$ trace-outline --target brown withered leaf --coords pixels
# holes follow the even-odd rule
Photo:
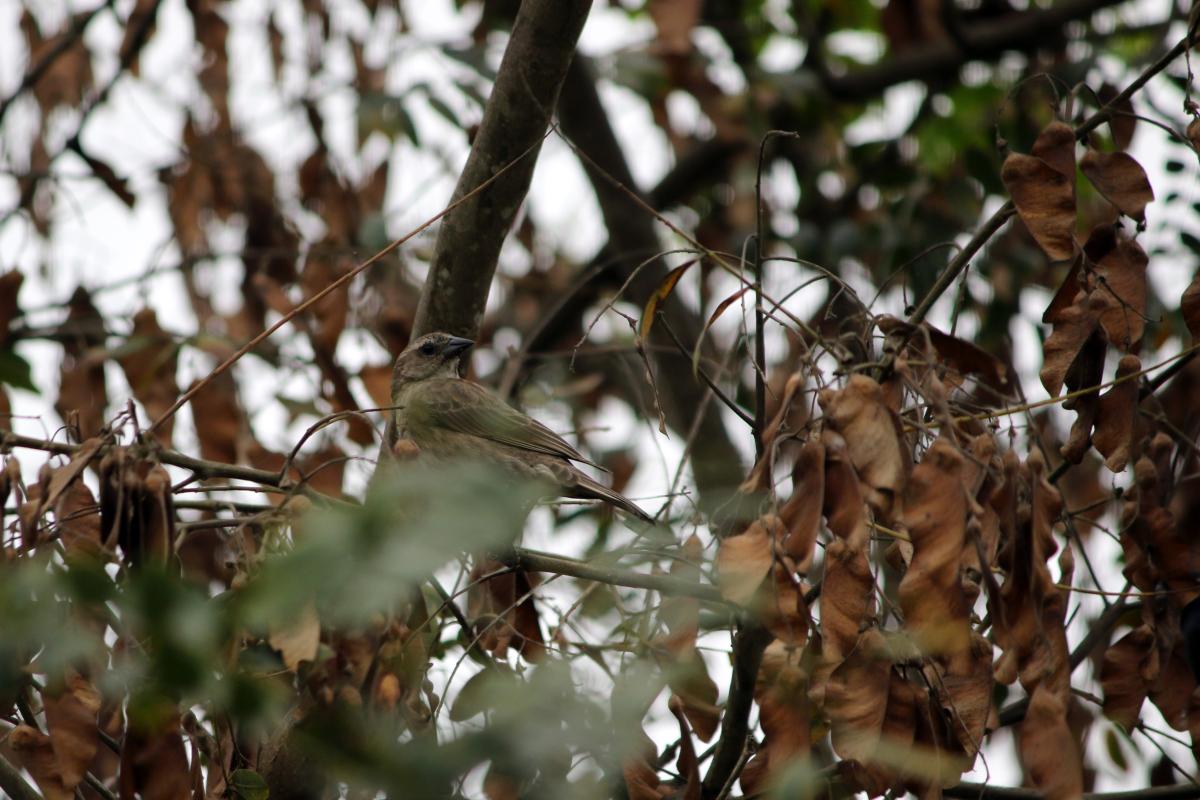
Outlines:
[[[75,107],[80,105],[93,84],[93,76],[90,53],[86,46],[85,37],[73,34],[72,29],[82,23],[84,13],[74,15],[59,32],[43,38],[34,18],[26,9],[20,20],[21,29],[25,37],[30,64],[37,64],[45,60],[47,65],[40,79],[33,86],[33,92],[44,120],[54,108],[61,106]],[[65,46],[54,58],[47,58],[51,53],[59,50]]]
[[[68,304],[68,314],[65,326],[66,332],[63,343],[64,357],[60,366],[60,385],[54,408],[64,421],[71,421],[73,413],[78,426],[78,435],[81,440],[97,436],[105,422],[104,417],[107,401],[103,346],[106,338],[103,320],[86,290],[80,286],[74,292]]]
[[[227,371],[192,383],[188,391],[200,386],[189,402],[192,412],[202,458],[228,464],[235,464],[239,462],[240,449],[239,445],[246,422],[237,397],[237,386],[232,372]]]
[[[1140,711],[1151,686],[1158,676],[1159,664],[1157,645],[1153,629],[1143,623],[1104,650],[1100,677],[1103,699],[1104,715],[1131,733],[1140,716]]]
[[[683,55],[693,50],[689,35],[699,20],[703,3],[699,0],[651,0],[647,7],[658,31],[656,50],[663,55]]]
[[[24,768],[29,772],[46,800],[74,800],[74,787],[67,787],[58,764],[50,738],[35,728],[25,725],[18,725],[8,735],[8,743]]]
[[[936,681],[931,681],[938,691],[938,697],[944,710],[951,716],[951,732],[968,758],[973,760],[982,746],[984,735],[999,724],[993,697],[994,681],[993,666],[993,648],[990,641],[971,630],[971,641],[965,657],[950,665]]]
[[[825,447],[821,442],[815,440],[806,443],[797,455],[792,474],[792,494],[780,509],[779,514],[788,532],[783,544],[783,552],[792,559],[797,572],[807,572],[812,563],[815,544],[820,530],[825,490]]]
[[[833,671],[826,686],[824,710],[830,721],[832,746],[840,758],[866,763],[870,761],[879,742],[887,710],[887,702],[890,686],[891,662],[886,658],[887,648],[882,635],[876,628],[870,628],[861,634],[856,645]]]
[[[171,335],[162,329],[153,310],[144,308],[134,316],[133,329],[118,359],[134,394],[152,420],[158,420],[170,407],[179,395],[176,373],[178,362],[178,348]],[[170,448],[174,421],[172,417],[156,430],[155,436],[163,446]]]
[[[1141,361],[1135,355],[1125,355],[1119,360],[1114,379],[1119,381],[1100,397],[1097,404],[1093,444],[1105,458],[1105,464],[1114,474],[1123,471],[1128,461],[1132,443],[1139,389],[1137,380],[1133,378],[1141,369]]]
[[[965,543],[967,497],[962,485],[963,455],[946,438],[939,438],[929,447],[921,461],[913,470],[906,487],[903,522],[910,535],[913,555],[899,586],[898,595],[906,629],[923,653],[951,664],[969,656],[970,635],[969,612],[959,574],[959,568]]]
[[[732,602],[745,606],[751,604],[757,595],[760,586],[770,571],[779,543],[787,533],[779,517],[769,514],[757,520],[743,533],[722,539],[716,561],[718,586],[723,596]]]
[[[908,468],[907,456],[901,445],[899,420],[885,402],[882,387],[866,375],[854,374],[842,390],[823,389],[817,398],[824,412],[826,423],[840,433],[846,444],[846,450],[859,477],[868,489],[867,502],[884,518],[889,517],[893,503],[902,490]]]
[[[1089,148],[1080,162],[1080,169],[1101,194],[1123,214],[1143,223],[1145,206],[1154,199],[1154,193],[1143,168],[1133,157],[1124,152],[1100,152]]]
[[[693,259],[671,270],[658,285],[644,306],[642,314],[636,328],[636,332],[639,342],[644,342],[649,334],[653,325],[660,306],[667,301],[679,281],[688,270],[697,263],[698,259]]]
[[[1006,158],[1001,171],[1001,179],[1011,196],[1020,217],[1043,251],[1053,260],[1064,260],[1073,257],[1076,247],[1074,231],[1076,217],[1074,161],[1072,148],[1070,175],[1065,173],[1066,160],[1061,146],[1054,147],[1048,146],[1042,151],[1053,163],[1035,155],[1012,153]]]
[[[1193,711],[1194,699],[1197,694],[1197,683],[1183,656],[1181,647],[1178,643],[1170,653],[1161,655],[1161,668],[1149,692],[1150,699],[1162,714],[1167,724],[1177,731],[1185,731],[1189,729],[1189,717]]]
[[[125,447],[113,447],[102,459],[100,467],[100,490],[101,526],[107,548],[119,543],[128,563],[135,566],[145,562],[165,564],[172,555],[175,535],[175,520],[170,476],[161,464],[145,459],[136,459]]]
[[[104,558],[99,508],[92,492],[83,481],[75,481],[60,497],[54,509],[59,537],[69,555],[79,555],[84,554],[98,558]]]
[[[14,269],[0,276],[0,345],[7,344],[11,324],[19,312],[18,295],[24,280],[23,273]]]
[[[761,619],[764,625],[777,639],[795,647],[802,647],[807,641],[810,620],[807,605],[804,599],[804,588],[783,565],[776,564],[772,571],[773,579],[769,585],[765,585],[759,602]]]
[[[668,634],[662,644],[672,656],[678,657],[694,650],[698,633],[699,599],[674,594],[664,598],[658,610],[659,621],[667,628]],[[672,562],[670,573],[673,578],[693,583],[699,583],[701,578],[700,565],[703,547],[698,537],[693,533],[685,542],[678,557]]]
[[[393,367],[389,365],[380,365],[376,366],[363,366],[359,372],[359,377],[376,407],[385,408],[392,405],[391,386]]]
[[[1043,366],[1039,376],[1050,397],[1057,397],[1061,390],[1069,369],[1099,326],[1098,310],[1089,303],[1086,295],[1081,291],[1072,305],[1060,312],[1050,335],[1043,344]]]
[[[1054,120],[1045,126],[1039,133],[1031,149],[1031,154],[1042,160],[1074,184],[1076,168],[1075,163],[1076,138],[1073,128],[1062,121]]]
[[[1083,253],[1078,253],[1072,262],[1067,274],[1043,314],[1042,319],[1043,324],[1051,324],[1059,322],[1063,311],[1069,308],[1076,302],[1076,298],[1083,287],[1080,281],[1079,277],[1084,261]]]
[[[822,511],[827,520],[830,531],[838,538],[844,540],[851,549],[862,550],[870,540],[870,532],[867,522],[863,488],[853,467],[849,461],[845,440],[836,432],[824,430],[821,439],[826,455],[824,493]]]
[[[1112,134],[1114,145],[1117,150],[1126,150],[1131,142],[1135,132],[1138,121],[1130,98],[1126,97],[1119,102],[1114,103],[1119,93],[1116,87],[1106,81],[1097,92],[1097,99],[1111,110],[1108,122],[1108,126]]]
[[[346,454],[335,442],[329,441],[319,451],[308,454],[293,463],[298,478],[303,480],[313,489],[321,493],[336,497],[341,497],[344,483],[345,466],[347,459]]]
[[[540,628],[539,616],[533,601],[532,588],[537,585],[537,575],[523,570],[511,571],[483,580],[484,576],[497,572],[504,567],[500,562],[485,558],[477,558],[469,576],[468,615],[476,626],[481,645],[503,659],[510,646],[528,660],[535,661],[541,658],[545,651],[545,641]]]
[[[1020,759],[1034,785],[1049,800],[1068,800],[1081,797],[1083,790],[1082,766],[1077,746],[1066,720],[1067,710],[1062,699],[1047,687],[1039,685],[1032,693],[1026,715],[1018,729],[1018,742]]]
[[[145,800],[191,800],[191,780],[187,762],[187,755],[176,715],[154,729],[148,730],[130,725],[121,747],[120,796],[132,798],[137,792]]]
[[[1110,342],[1119,348],[1127,351],[1137,346],[1144,332],[1147,297],[1147,255],[1136,241],[1121,235],[1110,226],[1100,226],[1089,239],[1090,245],[1093,238],[1100,237],[1104,251],[1102,257],[1095,259],[1094,280],[1089,287],[1093,305],[1099,308],[1099,320]],[[1112,246],[1106,246],[1110,237]]]
[[[1180,308],[1185,324],[1194,342],[1200,341],[1200,270],[1198,270],[1193,279],[1181,297]]]
[[[268,640],[270,646],[279,652],[287,669],[296,672],[301,662],[315,660],[320,642],[321,630],[320,620],[315,605],[310,601],[291,620],[283,625],[271,625]]]
[[[308,331],[314,347],[331,354],[336,353],[337,343],[346,325],[349,312],[349,285],[344,285],[327,294],[307,311],[314,319],[315,325]],[[305,300],[312,298],[346,273],[348,266],[333,255],[335,243],[325,241],[310,253],[300,277],[300,283]],[[322,249],[329,253],[321,255]]]
[[[64,684],[57,692],[44,692],[43,699],[51,744],[64,787],[72,788],[80,784],[99,747],[98,713],[101,706],[101,696],[94,686],[80,675],[71,671]]]
[[[753,694],[760,711],[760,722],[763,732],[763,743],[744,770],[740,779],[746,796],[753,796],[764,790],[774,776],[800,759],[808,759],[811,750],[813,706],[808,697],[808,675],[804,665],[804,650],[776,640],[765,649]]]
[[[669,708],[679,724],[680,736],[680,744],[679,753],[676,763],[676,771],[684,781],[684,786],[676,796],[679,800],[700,800],[701,794],[701,780],[699,772],[699,764],[683,707],[675,698],[669,704]]]
[[[896,333],[915,338],[919,341],[922,336],[928,336],[930,343],[944,363],[952,369],[964,375],[976,375],[984,383],[1003,395],[1009,395],[1014,391],[1009,368],[1001,359],[972,343],[941,331],[925,322],[919,328],[890,315],[883,315],[875,322],[883,332],[890,335]]]

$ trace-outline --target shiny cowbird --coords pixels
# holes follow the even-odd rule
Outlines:
[[[471,340],[436,331],[413,340],[397,359],[393,375],[392,389],[395,435],[399,441],[408,440],[419,449],[419,459],[441,462],[481,461],[491,463],[519,477],[550,483],[558,487],[562,496],[602,500],[651,524],[653,519],[629,499],[593,479],[571,462],[579,462],[597,466],[550,429],[515,409],[483,387],[460,377],[460,361],[474,344]]]

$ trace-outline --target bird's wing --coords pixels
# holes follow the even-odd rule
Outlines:
[[[484,388],[467,380],[449,379],[426,380],[417,402],[426,419],[437,426],[531,451],[557,456],[599,467],[580,453],[561,437],[540,423],[513,408]]]

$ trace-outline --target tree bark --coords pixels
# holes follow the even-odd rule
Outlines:
[[[580,33],[591,6],[591,0],[524,0],[521,5],[477,136],[452,198],[456,201],[514,161],[520,160],[487,189],[446,215],[439,229],[434,255],[415,318],[414,337],[436,330],[474,338],[478,333],[501,246],[526,195],[543,138],[555,106]]]

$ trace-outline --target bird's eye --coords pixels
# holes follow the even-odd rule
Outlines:
[[[420,354],[427,356],[431,356],[435,354],[436,350],[436,346],[430,342],[425,342],[419,349]]]

